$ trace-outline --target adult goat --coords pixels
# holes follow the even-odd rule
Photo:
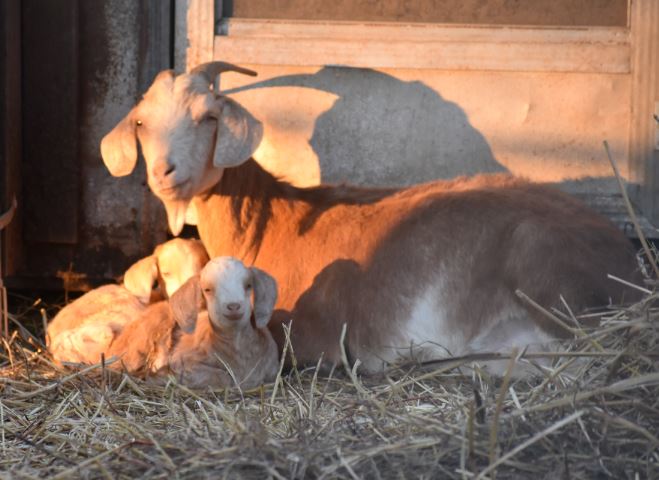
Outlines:
[[[634,280],[635,261],[630,243],[614,226],[570,196],[551,188],[500,174],[435,182],[399,189],[369,189],[345,186],[298,188],[281,181],[260,167],[251,157],[262,136],[262,125],[235,101],[209,88],[218,74],[226,70],[255,75],[249,70],[221,62],[210,62],[176,77],[172,71],[162,71],[136,107],[101,141],[103,161],[114,176],[128,175],[136,166],[138,139],[146,162],[149,186],[166,207],[170,229],[177,235],[191,211],[196,218],[200,236],[211,257],[230,254],[273,274],[281,288],[272,330],[280,347],[283,340],[279,323],[292,320],[291,342],[299,363],[315,363],[322,353],[327,362],[339,362],[342,324],[347,323],[346,348],[351,359],[360,359],[366,370],[373,371],[390,362],[406,357],[427,358],[545,343],[568,334],[564,329],[519,299],[518,288],[545,308],[559,305],[561,294],[574,311],[620,299],[623,286],[607,279],[607,273]]]

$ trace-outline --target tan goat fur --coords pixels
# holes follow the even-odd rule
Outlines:
[[[477,351],[500,350],[548,342],[567,333],[523,302],[515,293],[518,288],[545,308],[560,306],[561,294],[574,311],[623,299],[624,287],[606,278],[608,273],[637,282],[632,246],[614,226],[573,198],[553,188],[504,175],[487,175],[432,182],[403,189],[370,189],[330,185],[301,189],[278,180],[249,157],[260,135],[260,124],[235,102],[207,88],[214,75],[227,65],[205,64],[188,74],[161,73],[140,103],[102,141],[103,160],[114,175],[130,174],[136,159],[133,153],[138,139],[145,154],[149,185],[166,206],[171,231],[179,233],[189,206],[194,206],[201,240],[211,256],[232,255],[271,273],[280,284],[280,294],[271,328],[277,342],[282,346],[282,322],[292,321],[292,344],[300,364],[315,364],[321,354],[330,364],[340,360],[339,338],[343,323],[347,324],[346,347],[351,360],[359,359],[368,371],[377,370],[388,363],[408,358],[431,358]]]
[[[170,372],[182,383],[192,387],[224,387],[237,385],[243,388],[249,388],[274,379],[278,364],[277,346],[266,326],[271,317],[277,294],[276,282],[267,273],[255,268],[249,269],[236,259],[224,257],[211,260],[199,275],[190,279],[166,302],[161,302],[152,306],[140,317],[128,324],[110,347],[108,354],[121,360],[111,364],[130,373],[163,377]]]
[[[197,240],[174,239],[157,246],[152,255],[136,262],[125,272],[123,285],[106,285],[88,292],[63,308],[47,326],[47,341],[49,349],[56,361],[75,363],[95,363],[99,361],[101,353],[105,353],[113,339],[123,330],[124,326],[142,314],[150,303],[166,297],[181,286],[187,279],[199,273],[208,260],[208,256],[202,244]],[[158,279],[159,288],[154,290],[153,285]]]

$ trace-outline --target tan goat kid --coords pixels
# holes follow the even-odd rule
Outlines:
[[[173,239],[156,247],[153,254],[133,264],[125,273],[123,285],[106,285],[88,292],[63,308],[47,326],[47,342],[49,350],[57,362],[82,363],[89,364],[99,362],[101,354],[106,352],[111,343],[122,330],[126,324],[138,317],[144,312],[148,304],[170,295],[191,277],[199,273],[208,260],[208,256],[202,244],[197,240]],[[158,287],[153,290],[153,284],[158,279]]]
[[[171,373],[181,382],[192,387],[224,387],[238,385],[242,388],[250,388],[275,379],[278,363],[277,346],[266,327],[271,318],[277,295],[277,284],[271,276],[256,268],[246,268],[237,258],[221,257],[210,261],[198,275],[190,279],[165,302],[153,305],[139,318],[130,323],[110,346],[109,355],[119,357],[120,361],[112,364],[116,368],[122,368],[133,374],[160,375]]]
[[[560,305],[561,294],[575,311],[621,299],[622,286],[607,279],[607,273],[635,281],[635,260],[630,243],[613,225],[571,197],[552,188],[501,175],[437,181],[402,189],[368,189],[340,186],[296,188],[273,177],[250,158],[262,135],[262,126],[236,102],[208,88],[220,71],[253,72],[217,61],[197,67],[190,73],[176,76],[170,71],[160,72],[140,103],[101,141],[103,161],[114,176],[128,175],[136,164],[138,139],[146,161],[149,186],[165,205],[172,233],[179,234],[190,206],[196,214],[200,237],[211,256],[232,255],[272,273],[281,287],[272,330],[280,346],[282,342],[280,323],[292,320],[292,343],[299,362],[313,365],[322,353],[329,363],[340,360],[339,338],[343,323],[347,324],[346,347],[351,360],[359,359],[369,372],[405,357],[429,358],[545,343],[568,333],[520,300],[515,292],[519,289],[546,308]]]

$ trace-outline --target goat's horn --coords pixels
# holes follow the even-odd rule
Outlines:
[[[210,62],[199,65],[190,72],[190,75],[199,75],[206,79],[210,83],[214,82],[215,79],[221,72],[232,71],[252,76],[256,76],[257,72],[230,63],[219,61]]]

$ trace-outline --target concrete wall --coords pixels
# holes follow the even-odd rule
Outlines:
[[[169,8],[162,2],[158,5],[147,5],[127,0],[105,0],[101,2],[79,2],[83,19],[81,23],[80,63],[83,76],[81,83],[81,132],[80,136],[81,190],[81,214],[83,221],[82,235],[75,254],[74,268],[87,273],[91,277],[111,278],[122,274],[131,261],[149,254],[155,245],[166,238],[166,226],[163,207],[146,186],[146,175],[141,160],[133,175],[120,178],[112,177],[104,166],[100,154],[100,141],[128,112],[139,99],[157,72],[169,66],[169,34],[161,30],[169,25]]]
[[[256,155],[257,160],[273,171],[300,185],[312,185],[321,182],[350,182],[367,185],[400,185],[481,172],[507,172],[547,182],[596,178],[589,188],[611,189],[610,168],[602,147],[602,140],[608,140],[623,172],[627,176],[628,129],[630,114],[630,79],[628,75],[592,73],[490,72],[415,70],[378,70],[332,67],[314,68],[292,68],[259,65],[259,81],[235,74],[227,74],[221,81],[221,89],[243,104],[265,123],[265,138]]]
[[[265,138],[254,157],[267,168],[297,185],[313,185],[323,182],[349,182],[364,185],[405,185],[434,179],[488,172],[507,172],[537,181],[554,183],[578,195],[622,225],[629,220],[601,142],[607,139],[623,176],[630,182],[632,193],[655,188],[644,172],[630,161],[634,72],[632,38],[624,2],[600,2],[597,8],[580,3],[583,12],[592,14],[587,24],[614,24],[610,27],[560,28],[324,21],[314,20],[268,19],[224,18],[218,23],[217,3],[210,0],[187,0],[186,8],[176,13],[186,37],[177,37],[178,71],[212,59],[228,61],[258,70],[258,80],[236,74],[225,74],[220,83],[221,90],[239,101],[265,124]],[[596,12],[615,12],[617,21],[608,22]],[[501,6],[494,0],[477,5]]]
[[[145,184],[146,174],[141,160],[133,175],[120,178],[112,177],[104,166],[100,154],[100,140],[122,119],[141,97],[157,72],[169,66],[169,36],[160,31],[162,22],[157,18],[162,8],[166,13],[165,25],[169,25],[169,8],[163,5],[145,7],[136,2],[124,0],[104,0],[101,10],[86,2],[80,2],[84,12],[91,17],[82,30],[87,41],[81,44],[82,49],[80,57],[86,77],[82,87],[82,149],[83,213],[87,229],[95,234],[87,237],[84,242],[85,249],[116,249],[123,258],[132,259],[148,254],[154,245],[165,239],[164,219],[161,205]],[[123,264],[112,267],[112,274],[122,273]],[[152,45],[153,40],[164,41],[164,45]]]
[[[235,74],[225,74],[220,86],[225,93],[233,95],[265,123],[265,138],[255,157],[270,170],[299,185],[346,181],[367,185],[401,185],[462,174],[505,171],[538,181],[552,182],[581,197],[628,229],[630,220],[601,143],[606,139],[633,198],[645,217],[659,224],[659,180],[653,160],[655,127],[651,113],[658,99],[655,84],[659,74],[659,56],[655,55],[659,37],[659,3],[654,0],[609,0],[509,2],[505,0],[439,0],[401,1],[311,2],[183,0],[177,3],[177,21],[185,35],[176,36],[177,71],[214,59],[245,65],[261,72],[258,81]],[[656,237],[659,231],[641,217],[646,233]],[[465,25],[414,22],[472,22]]]

